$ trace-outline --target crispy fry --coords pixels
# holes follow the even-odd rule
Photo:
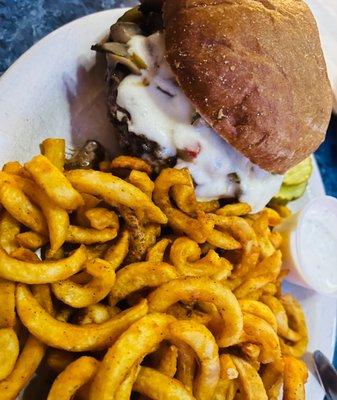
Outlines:
[[[83,265],[87,258],[85,246],[81,246],[67,258],[61,260],[38,262],[27,262],[18,260],[7,255],[4,250],[0,249],[0,277],[13,281],[31,284],[35,284],[50,283],[65,279],[76,273],[83,268]]]
[[[157,287],[164,283],[168,282],[177,278],[178,275],[173,267],[166,263],[141,262],[128,265],[117,272],[115,285],[113,287],[109,296],[109,301],[110,305],[115,305],[119,301],[134,292],[143,288],[152,287]]]
[[[227,216],[242,216],[250,213],[251,212],[251,208],[249,204],[243,203],[237,203],[233,204],[229,204],[224,206],[216,211],[217,216],[218,215]]]
[[[261,375],[262,380],[269,400],[278,400],[280,392],[283,382],[283,377],[284,363],[282,358],[271,363],[265,365]]]
[[[289,326],[292,331],[300,336],[300,340],[293,343],[284,339],[280,336],[280,342],[281,346],[282,354],[288,355],[294,357],[300,357],[304,354],[308,344],[308,333],[304,314],[300,304],[294,297],[289,294],[281,297],[281,302],[283,306],[286,311],[288,318]]]
[[[105,322],[120,312],[120,309],[117,307],[111,307],[101,303],[97,303],[89,306],[81,310],[80,313],[76,317],[76,322],[82,325],[93,323],[99,324]]]
[[[281,269],[282,259],[282,255],[280,251],[276,250],[272,255],[265,258],[253,269],[250,272],[246,279],[234,292],[236,297],[240,299],[246,297],[249,293],[253,291],[264,287],[267,283],[276,281]]]
[[[218,350],[218,347],[212,334],[206,327],[193,321],[175,321],[170,326],[170,336],[175,340],[184,342],[192,348],[198,357],[200,366],[198,369],[197,375],[194,382],[193,393],[197,400],[211,400],[219,379],[220,369]]]
[[[0,381],[7,378],[13,370],[17,359],[19,354],[19,342],[16,334],[14,330],[10,328],[2,328],[0,331]]]
[[[64,166],[65,160],[65,140],[63,139],[53,138],[49,138],[47,139],[46,139],[40,144],[41,154],[48,158],[51,163],[60,170],[62,171]]]
[[[136,363],[140,363],[146,354],[150,353],[165,337],[167,333],[168,326],[175,318],[163,314],[153,313],[143,317],[122,334],[108,351],[99,367],[96,375],[91,386],[89,400],[96,400],[98,399],[103,400],[114,399],[118,388],[121,384],[127,374]]]
[[[128,182],[132,184],[138,188],[143,192],[150,198],[152,198],[152,196],[154,188],[154,183],[145,172],[141,172],[136,170],[132,170],[127,180]]]
[[[239,302],[241,309],[243,313],[248,313],[265,320],[274,330],[275,331],[277,331],[277,322],[275,316],[272,311],[264,302],[252,300],[244,299],[240,299]]]
[[[224,379],[220,379],[216,388],[215,395],[214,393],[213,400],[234,400],[235,397],[238,389],[236,381],[232,380]]]
[[[127,231],[123,231],[119,240],[117,244],[112,246],[107,250],[105,254],[104,259],[109,262],[113,265],[115,270],[117,270],[120,266],[127,255],[129,250],[130,235]]]
[[[284,359],[284,389],[283,400],[305,400],[305,388],[304,386],[307,380],[308,376],[308,371],[306,366],[303,361],[300,360],[293,357],[285,356]]]
[[[19,175],[23,168],[23,166],[17,161],[11,161],[13,162],[8,162],[3,166],[2,171],[10,174]]]
[[[91,324],[79,326],[56,320],[42,308],[25,285],[18,285],[16,296],[16,300],[17,310],[22,322],[33,335],[49,346],[74,352],[89,351],[106,348],[123,332],[134,322],[146,314],[148,309],[146,301],[142,301],[137,305],[121,313],[102,324]]]
[[[74,282],[70,279],[52,284],[52,289],[55,296],[64,303],[74,308],[82,308],[97,303],[106,297],[109,293],[114,284],[116,278],[114,269],[109,262],[99,259],[88,260],[86,264],[86,271],[93,277],[88,283],[81,285]]]
[[[226,279],[232,270],[232,266],[229,261],[221,257],[213,250],[209,250],[207,254],[201,259],[201,251],[199,245],[194,241],[185,237],[180,237],[173,242],[170,252],[170,260],[182,276],[210,276],[221,275],[221,279]]]
[[[243,343],[240,347],[242,352],[247,356],[249,360],[253,362],[258,360],[260,353],[260,347],[257,345],[253,343],[245,342],[247,343]]]
[[[0,279],[0,328],[13,328],[16,322],[15,305],[15,283],[6,280]]]
[[[102,207],[96,207],[98,208],[93,208],[86,211],[85,215],[88,219],[92,228],[100,230],[103,230],[107,228],[112,228],[119,229],[119,223],[117,214],[115,212]]]
[[[189,302],[194,301],[202,301],[214,303],[217,307],[223,321],[223,325],[220,330],[220,332],[216,332],[215,336],[220,347],[226,347],[237,343],[242,332],[243,326],[243,322],[242,313],[238,302],[232,292],[219,283],[208,278],[201,278],[189,277],[187,278],[182,278],[171,281],[164,284],[151,293],[148,298],[149,304],[149,310],[153,312],[164,312],[173,304],[179,301]]]
[[[97,243],[104,243],[114,239],[117,235],[117,231],[116,228],[107,228],[100,230],[70,225],[67,234],[66,241],[70,243],[79,243],[89,245]]]
[[[125,378],[119,387],[116,392],[116,399],[121,400],[129,400],[130,398],[133,387],[138,375],[140,368],[137,364],[136,365],[132,367],[131,371],[127,374]]]
[[[27,262],[41,262],[41,261],[37,254],[30,250],[22,247],[20,247],[11,252],[9,256],[15,259]]]
[[[177,372],[176,376],[179,381],[183,383],[184,386],[188,389],[190,393],[193,393],[193,388],[195,372],[197,367],[194,351],[186,343],[182,342],[175,342],[175,344],[178,349]]]
[[[190,186],[183,184],[175,184],[171,190],[173,199],[178,208],[185,213],[191,216],[194,216],[197,210],[197,203],[194,188]]]
[[[64,371],[60,373],[54,382],[50,390],[47,400],[71,400],[76,393],[79,388],[85,384],[90,381],[96,372],[99,362],[95,358],[91,357],[87,357],[83,356],[78,359],[67,366]]]
[[[273,313],[277,322],[277,331],[278,335],[290,341],[297,341],[301,339],[300,333],[294,331],[289,327],[287,314],[280,300],[273,296],[267,295],[261,296],[261,301],[267,305]]]
[[[154,203],[161,208],[167,216],[169,225],[176,231],[185,233],[185,234],[198,243],[203,243],[206,241],[207,233],[205,232],[205,228],[199,219],[192,218],[186,214],[172,206],[169,196],[169,192],[172,186],[179,184],[190,186],[192,185],[191,179],[188,171],[184,169],[182,170],[171,169],[167,168],[161,172],[155,182],[155,188],[153,194]]]
[[[25,182],[23,190],[27,195],[29,197],[39,205],[47,221],[48,226],[51,249],[50,250],[51,254],[55,254],[61,247],[64,243],[66,239],[68,231],[69,225],[69,217],[67,212],[61,208],[54,204],[54,202],[37,186],[35,187],[29,184],[29,182]]]
[[[139,374],[134,385],[134,390],[146,396],[150,396],[154,399],[169,400],[193,400],[194,398],[178,380],[170,378],[163,374],[151,368],[141,367]]]
[[[41,155],[33,158],[32,160],[25,164],[25,167],[32,176],[35,182],[47,193],[48,197],[54,201],[60,208],[67,210],[73,210],[84,204],[83,198],[81,197],[80,193],[75,190],[60,170],[55,166],[52,163],[47,157]]]
[[[97,196],[101,197],[108,203],[114,206],[117,203],[131,208],[135,210],[144,210],[148,218],[152,221],[162,224],[167,222],[167,218],[163,212],[150,200],[148,196],[141,191],[141,190],[119,178],[107,173],[90,170],[74,170],[66,172],[66,176],[76,189]]]
[[[26,231],[28,232],[18,233],[16,236],[16,240],[19,245],[25,248],[35,251],[43,246],[48,243],[48,239],[46,236],[42,236],[41,234],[31,231]]]
[[[146,261],[153,262],[163,262],[164,258],[165,252],[171,241],[170,239],[163,239],[159,241],[148,250],[146,257]]]
[[[0,382],[0,391],[2,400],[14,400],[20,392],[30,380],[38,367],[45,353],[45,346],[34,337],[33,336],[29,336],[21,353],[18,358],[12,373],[5,379]]]
[[[241,343],[246,342],[258,344],[260,345],[260,350],[259,361],[263,363],[268,363],[278,359],[281,357],[281,352],[280,348],[279,339],[275,331],[265,320],[250,314],[244,314],[243,321],[244,319],[244,331],[241,337]]]
[[[237,357],[233,355],[232,359],[239,373],[239,377],[241,385],[244,391],[244,400],[268,400],[268,398],[261,379],[256,370],[247,362],[241,358]]]
[[[165,346],[161,354],[161,358],[157,369],[160,372],[171,378],[173,378],[176,373],[177,369],[178,350],[176,346],[172,345],[168,346]]]
[[[51,291],[49,285],[47,284],[43,284],[39,285],[33,285],[32,288],[32,292],[35,298],[38,302],[50,315],[54,316],[54,310],[53,303],[51,295]]]
[[[47,234],[48,230],[46,221],[41,211],[34,205],[31,202],[25,194],[17,187],[13,185],[5,183],[0,188],[0,201],[4,208],[17,220],[24,225],[36,232],[43,234]]]
[[[111,168],[114,169],[122,168],[145,172],[146,174],[151,175],[152,171],[152,168],[150,164],[143,160],[137,157],[127,156],[122,155],[115,158],[111,161]]]
[[[55,203],[46,195],[42,189],[31,180],[22,178],[22,177],[4,173],[5,172],[0,172],[0,186],[4,183],[8,183],[16,185],[35,203],[40,207],[47,221],[50,238],[52,252],[56,252],[63,244],[66,238],[69,222],[69,217],[67,212],[61,208],[55,205]]]
[[[228,380],[232,380],[237,378],[239,374],[233,361],[230,355],[228,354],[221,354],[219,358],[220,364],[220,375],[221,379]]]
[[[8,253],[10,253],[18,247],[18,244],[16,240],[17,235],[20,231],[20,223],[14,218],[6,210],[1,214],[0,221],[0,246]]]

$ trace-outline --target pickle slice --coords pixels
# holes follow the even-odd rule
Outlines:
[[[286,205],[289,202],[297,199],[301,197],[304,193],[306,189],[307,185],[307,181],[296,185],[282,185],[279,192],[278,193],[271,201],[272,204]]]
[[[309,157],[294,167],[289,170],[285,175],[283,182],[284,185],[299,185],[303,183],[307,182],[311,175],[313,167],[311,158]]]

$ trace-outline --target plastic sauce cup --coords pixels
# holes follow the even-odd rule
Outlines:
[[[292,283],[312,289],[319,293],[332,296],[337,296],[337,199],[329,196],[314,197],[300,212],[294,214],[285,220],[276,230],[282,234],[283,240],[281,248],[283,256],[283,268],[290,271],[286,279]]]

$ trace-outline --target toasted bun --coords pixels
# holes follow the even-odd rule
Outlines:
[[[164,7],[164,20],[166,36],[167,58],[181,87],[203,117],[223,138],[254,163],[266,170],[276,173],[284,173],[315,151],[324,139],[332,107],[332,95],[315,20],[309,9],[302,0],[166,0]]]

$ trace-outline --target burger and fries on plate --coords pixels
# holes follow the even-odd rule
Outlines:
[[[8,160],[0,173],[0,399],[15,400],[42,366],[50,378],[49,400],[87,399],[92,400],[165,399],[192,400],[304,400],[308,370],[301,358],[306,351],[309,337],[304,314],[298,299],[282,292],[282,283],[289,271],[282,266],[282,258],[287,257],[283,226],[293,217],[286,203],[303,195],[312,171],[311,153],[323,142],[331,111],[332,97],[315,21],[307,6],[302,1],[186,0],[145,1],[140,6],[127,11],[93,49],[106,55],[107,73],[108,111],[124,154],[113,158],[95,141],[90,141],[68,158],[64,139],[46,138],[40,145],[40,153],[24,164]]]

